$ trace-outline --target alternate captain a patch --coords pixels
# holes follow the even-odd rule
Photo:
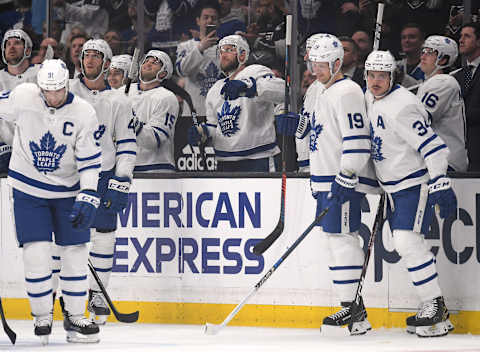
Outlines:
[[[232,137],[235,133],[239,131],[239,118],[241,110],[241,106],[236,106],[232,107],[232,105],[227,101],[225,101],[222,106],[221,112],[217,113],[218,122],[221,129],[222,134],[227,137]]]
[[[29,141],[29,146],[31,150],[33,157],[33,165],[39,172],[43,172],[45,174],[48,172],[53,172],[59,168],[60,161],[67,148],[66,144],[62,144],[58,146],[56,145],[56,141],[52,134],[48,131],[40,140],[40,145],[39,145],[33,141]]]

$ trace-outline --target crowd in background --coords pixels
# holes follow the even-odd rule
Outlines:
[[[137,21],[137,4],[135,0],[53,0],[54,15],[51,35],[46,37],[46,0],[0,0],[0,36],[12,28],[21,28],[29,34],[33,41],[32,64],[42,63],[50,46],[53,50],[53,57],[63,59],[67,64],[71,78],[76,77],[81,71],[79,56],[83,44],[90,38],[103,38],[108,42],[114,55],[131,54],[136,44],[138,26]],[[409,87],[420,84],[425,78],[419,66],[423,40],[433,34],[444,35],[454,39],[459,43],[462,23],[480,21],[480,3],[472,1],[471,17],[465,21],[463,0],[384,0],[385,8],[380,49],[391,51],[404,74],[403,85]],[[345,51],[343,68],[344,74],[364,87],[363,66],[366,57],[371,50],[378,1],[372,0],[296,0],[298,8],[297,62],[301,67],[300,83],[302,95],[315,78],[303,63],[306,38],[315,33],[331,33],[337,35],[342,41]],[[217,17],[203,25],[214,23],[216,40],[231,34],[240,34],[247,39],[250,46],[249,64],[257,63],[269,67],[279,77],[283,76],[284,62],[285,17],[292,5],[290,0],[209,0],[218,10]],[[179,45],[184,42],[203,39],[199,22],[202,0],[144,0],[144,21],[145,53],[150,49],[157,49],[167,52],[178,66]],[[467,132],[475,127],[479,118],[477,110],[468,108],[480,97],[480,91],[474,89],[472,97],[465,101],[467,114]],[[463,56],[470,55],[460,46],[460,55],[452,70],[461,68]],[[175,74],[178,85],[188,85],[187,78],[181,76],[177,66]],[[477,31],[477,39],[469,50],[480,55],[480,37]],[[215,47],[215,41],[207,44],[206,48]],[[184,116],[189,108],[184,107]],[[479,168],[469,168],[478,172]],[[468,147],[474,150],[475,144]]]

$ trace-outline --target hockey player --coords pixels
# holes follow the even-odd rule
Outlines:
[[[132,62],[132,56],[125,54],[121,55],[113,56],[109,69],[107,78],[109,85],[113,88],[117,89],[126,84],[126,80],[129,68]]]
[[[228,78],[217,81],[208,93],[206,102],[207,120],[205,124],[191,127],[188,134],[190,144],[197,145],[200,140],[212,139],[217,161],[217,171],[274,171],[275,167],[273,157],[280,152],[276,142],[273,111],[274,105],[282,102],[284,97],[284,80],[275,77],[270,69],[261,65],[245,66],[249,53],[249,46],[245,39],[237,34],[224,37],[219,43],[218,47],[221,69]]]
[[[358,232],[361,221],[360,203],[366,191],[377,184],[372,178],[373,170],[367,173],[370,150],[369,123],[366,115],[363,92],[359,85],[351,80],[345,78],[341,70],[344,52],[341,42],[333,35],[325,34],[314,42],[309,52],[308,65],[319,81],[314,106],[310,114],[295,115],[291,114],[279,116],[276,123],[281,133],[296,134],[297,138],[308,138],[310,142],[310,167],[312,192],[317,201],[317,216],[325,207],[330,209],[316,229],[321,235],[327,239],[330,271],[335,289],[340,299],[342,310],[323,319],[322,329],[344,326],[350,322],[352,318],[350,309],[355,296],[363,264],[364,256],[358,237]],[[372,329],[362,301],[357,316],[353,317],[354,323],[351,334],[363,334]]]
[[[85,303],[87,291],[87,244],[90,240],[89,226],[93,223],[100,199],[96,191],[101,162],[101,152],[93,136],[98,127],[95,111],[87,102],[68,91],[68,71],[62,60],[46,60],[38,73],[38,87],[33,83],[21,84],[11,92],[10,97],[2,96],[0,100],[0,116],[16,124],[8,182],[13,190],[13,208],[17,239],[23,253],[26,289],[34,319],[34,332],[45,345],[51,332],[53,315],[52,294],[51,242],[53,232],[55,243],[60,247],[62,289],[65,305],[64,327],[67,332],[67,342],[98,342],[99,327],[84,316]]]
[[[423,45],[420,66],[426,77],[426,81],[422,84],[418,90],[417,95],[421,100],[429,114],[432,129],[439,135],[448,147],[450,152],[448,160],[449,166],[449,170],[463,172],[467,171],[468,163],[467,151],[465,145],[466,134],[465,123],[465,108],[460,87],[455,78],[447,74],[444,74],[444,70],[454,64],[458,54],[458,50],[456,42],[452,39],[442,36],[435,35],[427,38]]]
[[[135,169],[136,172],[175,172],[174,147],[174,139],[175,127],[179,111],[179,104],[177,98],[172,92],[161,86],[163,81],[171,78],[173,71],[173,65],[168,55],[164,52],[157,50],[150,50],[146,55],[140,67],[140,82],[130,87],[129,96],[136,119],[135,127],[138,150]]]
[[[197,39],[191,39],[178,45],[175,67],[178,75],[185,78],[185,90],[189,93],[192,98],[193,105],[197,112],[200,116],[205,115],[205,101],[208,91],[221,76],[221,72],[218,58],[216,52],[216,46],[218,39],[215,28],[218,23],[218,18],[219,10],[218,3],[214,1],[205,1],[199,5],[196,21],[199,27],[200,37]],[[212,30],[207,32],[207,26],[211,26]]]
[[[128,200],[128,193],[133,173],[137,149],[134,128],[131,105],[121,92],[111,89],[105,80],[105,76],[112,58],[112,53],[107,43],[101,39],[88,40],[82,47],[81,64],[83,77],[72,80],[71,85],[72,92],[90,102],[96,111],[100,126],[95,135],[97,144],[101,146],[103,157],[98,189],[101,199],[101,203],[93,227],[90,254],[90,259],[105,287],[107,287],[112,269],[117,221],[117,213],[126,207]],[[91,277],[88,309],[97,319],[98,323],[104,323],[110,311],[96,281]]]
[[[407,318],[408,329],[421,337],[446,335],[453,327],[447,320],[448,314],[439,284],[438,276],[434,256],[425,242],[423,235],[427,233],[434,213],[434,205],[438,203],[441,219],[456,213],[457,201],[451,186],[451,180],[446,177],[448,148],[429,126],[427,113],[419,99],[406,89],[394,83],[396,65],[392,55],[385,51],[373,51],[366,60],[365,68],[368,91],[366,93],[367,111],[371,122],[372,156],[380,185],[386,191],[388,200],[387,217],[392,232],[395,249],[404,260],[414,286],[422,303],[421,308],[415,316]]]

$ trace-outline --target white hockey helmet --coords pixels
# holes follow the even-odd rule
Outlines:
[[[397,67],[395,59],[392,54],[388,51],[382,51],[378,50],[376,51],[372,51],[368,56],[365,62],[364,77],[367,82],[368,71],[375,71],[390,72],[390,84],[389,88],[386,93],[381,96],[385,95],[393,88],[393,84],[395,77],[395,72]]]
[[[311,72],[314,72],[311,66],[311,62],[327,62],[329,66],[331,75],[330,81],[333,80],[334,76],[339,72],[343,63],[344,52],[343,45],[336,36],[329,34],[321,34],[314,42],[312,47],[309,52],[307,64],[308,68]],[[338,69],[334,72],[335,66],[334,68],[336,60],[340,60],[340,65]]]
[[[429,48],[437,51],[436,67],[441,69],[448,67],[454,64],[457,58],[458,54],[458,48],[457,43],[452,39],[444,36],[434,35],[428,37],[425,41],[422,47],[425,48]],[[448,58],[447,62],[443,65],[439,65],[439,62],[444,58]]]
[[[306,50],[310,50],[312,48],[316,41],[322,38],[328,34],[325,33],[318,33],[311,35],[306,41]]]
[[[156,75],[156,79],[160,82],[167,80],[171,78],[173,74],[173,65],[171,60],[167,53],[159,50],[149,50],[145,56],[140,66],[144,66],[143,65],[148,57],[153,57],[162,63],[162,67]],[[162,72],[166,72],[165,77],[161,78],[159,77]],[[143,83],[150,83],[153,81],[147,82],[143,81],[140,74],[140,81]]]
[[[108,69],[107,61],[111,61],[113,56],[112,51],[109,45],[105,40],[101,39],[90,39],[84,43],[82,48],[80,64],[81,64],[81,69],[84,76],[85,74],[83,64],[84,54],[89,50],[93,50],[99,52],[103,55],[103,61],[101,73],[95,79],[99,79],[100,75],[105,74]]]
[[[225,37],[220,40],[217,46],[217,51],[218,55],[222,46],[227,45],[231,45],[235,47],[237,51],[237,59],[240,65],[242,65],[246,63],[248,59],[250,51],[249,44],[242,36],[234,34],[236,35],[230,35]],[[240,60],[240,56],[244,51],[245,53],[245,57],[241,62]]]
[[[55,91],[64,88],[68,90],[69,72],[65,64],[62,60],[58,59],[47,60],[42,63],[40,68],[37,74],[37,83],[39,87],[43,90],[51,91]]]
[[[110,68],[122,70],[124,74],[124,78],[127,76],[130,66],[132,62],[132,56],[127,54],[123,54],[125,55],[117,55],[112,57],[112,62],[111,60]]]
[[[11,29],[6,32],[3,38],[2,43],[2,58],[3,62],[7,65],[8,64],[5,57],[5,53],[6,45],[7,41],[11,38],[16,38],[20,39],[24,41],[24,52],[22,60],[14,66],[19,66],[25,59],[30,57],[32,51],[33,45],[31,39],[27,33],[21,29]]]

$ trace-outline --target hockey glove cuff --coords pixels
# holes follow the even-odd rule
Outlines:
[[[225,100],[234,100],[241,96],[251,98],[257,94],[256,81],[253,77],[249,77],[251,78],[240,80],[227,80],[219,93],[224,97]]]
[[[77,196],[73,205],[71,213],[69,217],[74,229],[85,230],[89,229],[92,225],[94,221],[97,209],[100,204],[100,199],[97,192],[93,190],[82,190]]]
[[[340,205],[352,199],[356,193],[355,188],[359,181],[357,176],[355,175],[348,176],[344,173],[340,172],[335,178],[335,179],[331,186],[331,190],[330,201],[333,203]]]
[[[103,205],[107,208],[109,208],[117,212],[119,212],[124,209],[125,209],[128,203],[128,197],[130,185],[130,179],[127,177],[123,177],[113,176],[109,181],[107,190],[103,199]]]
[[[458,204],[456,196],[451,186],[451,182],[450,178],[446,177],[444,174],[433,179],[428,182],[428,187],[429,193],[428,202],[429,206],[433,206],[437,204],[440,208],[440,217],[444,219],[456,213]]]
[[[288,136],[293,136],[296,132],[299,121],[300,116],[297,114],[293,112],[286,112],[288,113],[276,115],[275,117],[277,128],[277,130],[282,134]]]

